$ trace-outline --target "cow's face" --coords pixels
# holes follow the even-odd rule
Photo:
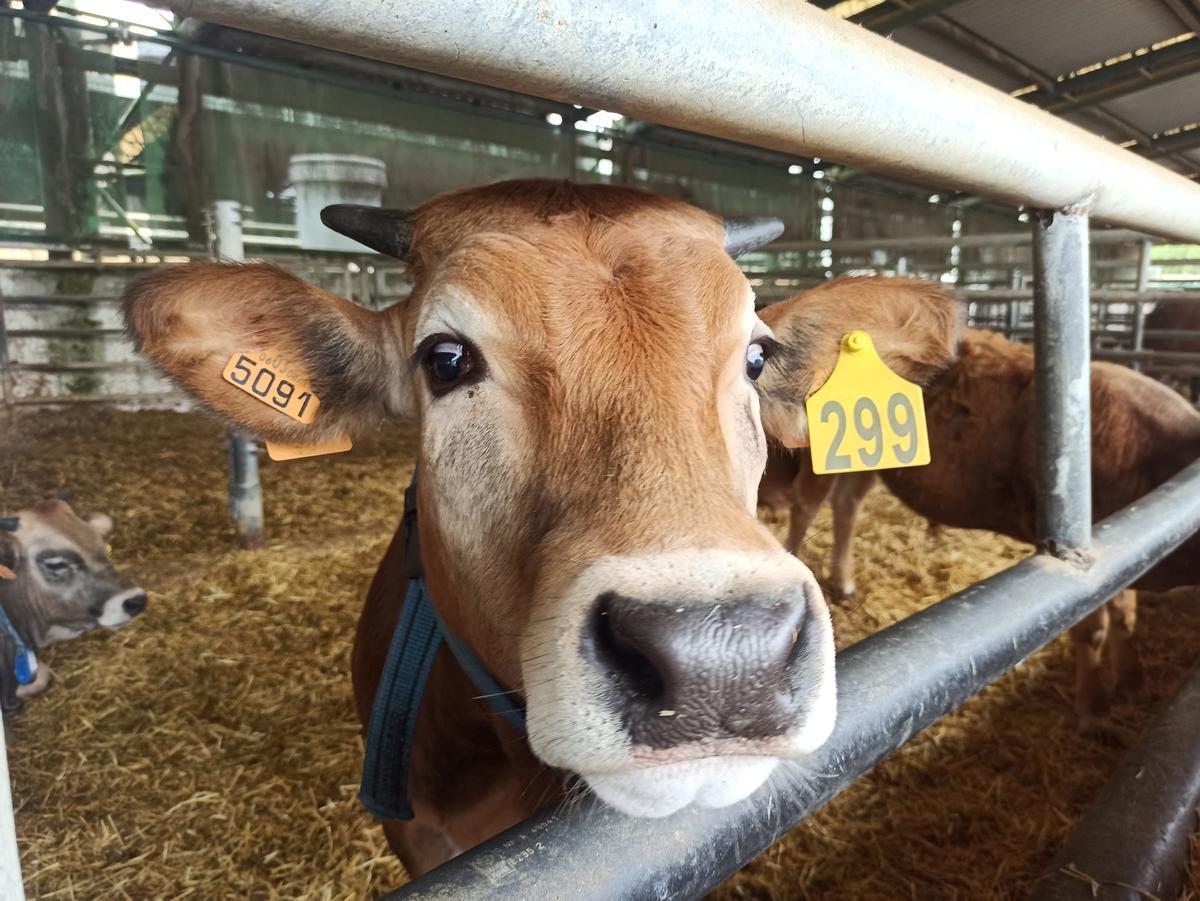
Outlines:
[[[411,260],[416,289],[407,304],[370,314],[267,267],[202,266],[169,270],[132,289],[128,315],[146,353],[231,419],[267,437],[294,442],[337,432],[365,416],[415,414],[421,425],[419,516],[425,565],[432,595],[447,626],[472,645],[497,678],[525,694],[530,745],[546,763],[580,773],[603,798],[631,813],[660,816],[694,801],[712,806],[732,803],[757,788],[780,757],[798,757],[824,742],[834,718],[833,647],[828,614],[812,575],[754,520],[754,498],[766,455],[754,381],[772,347],[769,331],[754,314],[751,291],[728,253],[722,221],[682,203],[622,189],[524,181],[464,192],[430,202],[410,217],[358,212],[330,218],[358,238]],[[303,362],[323,410],[311,429],[300,427],[221,381],[222,368],[232,352],[271,346]]]
[[[114,527],[111,518],[103,514],[96,514],[85,520],[78,517],[67,503],[59,500],[45,501],[17,514],[13,533],[17,600],[16,616],[28,622],[23,623],[39,646],[75,637],[98,626],[116,630],[127,624],[146,608],[146,593],[113,567],[108,555],[105,540]]]

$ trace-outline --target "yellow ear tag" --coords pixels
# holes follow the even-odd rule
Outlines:
[[[278,462],[315,456],[345,452],[352,449],[352,443],[349,435],[343,435],[323,444],[295,445],[267,441],[266,446],[269,458]]]
[[[852,331],[843,337],[837,362],[825,384],[807,399],[806,405],[813,470],[817,475],[926,465],[931,461],[922,392],[919,386],[907,381],[889,369],[880,358],[869,335],[863,331]]]
[[[10,569],[0,563],[0,579],[5,580],[14,580],[17,578],[15,573]]]
[[[302,369],[273,349],[251,352],[234,352],[222,373],[226,381],[263,403],[297,421],[307,425],[314,421],[320,402],[313,392]]]

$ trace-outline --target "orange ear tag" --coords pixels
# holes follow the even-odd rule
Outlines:
[[[223,376],[226,381],[268,406],[307,426],[313,422],[321,403],[313,392],[301,367],[273,349],[248,353],[238,352],[232,355],[223,372]]]
[[[17,577],[13,571],[0,563],[0,579],[5,580],[15,580]]]
[[[343,435],[323,444],[301,445],[285,444],[267,441],[266,446],[269,458],[277,462],[322,455],[346,452],[352,449],[352,443],[349,435]]]
[[[233,353],[223,372],[223,377],[228,382],[266,405],[305,425],[312,425],[320,406],[319,398],[313,393],[301,366],[274,348],[259,351]],[[320,444],[289,444],[267,441],[266,445],[269,457],[276,462],[350,451],[353,443],[347,434],[337,438]]]
[[[891,371],[879,356],[869,335],[863,331],[852,331],[843,337],[837,362],[826,383],[806,400],[813,473],[829,474],[927,465],[930,461],[930,450],[921,388]]]

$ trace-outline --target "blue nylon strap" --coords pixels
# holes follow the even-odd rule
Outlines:
[[[426,597],[423,579],[412,579],[395,629],[382,676],[373,704],[366,742],[363,775],[359,797],[362,804],[375,818],[408,820],[414,817],[408,790],[408,776],[413,736],[420,704],[431,668],[442,640],[440,623]]]
[[[447,630],[434,609],[420,567],[416,521],[416,474],[406,494],[404,526],[410,582],[393,635],[368,725],[362,781],[359,796],[362,805],[379,820],[410,820],[413,814],[408,784],[413,738],[420,705],[437,652],[444,641],[483,699],[517,729],[525,732],[525,711],[512,703],[510,693],[495,680],[472,650]]]
[[[8,616],[6,611],[0,605],[0,629],[8,635],[15,645],[14,674],[20,685],[28,685],[35,679],[38,667],[36,655],[23,639]]]

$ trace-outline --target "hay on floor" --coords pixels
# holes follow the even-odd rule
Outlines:
[[[30,898],[360,898],[392,888],[405,878],[379,831],[355,800],[362,749],[348,678],[349,650],[361,598],[396,523],[413,460],[413,434],[400,427],[358,437],[350,455],[263,466],[269,546],[257,552],[236,551],[227,515],[223,430],[201,415],[72,411],[28,415],[0,438],[0,513],[68,487],[80,508],[115,514],[114,559],[150,590],[151,607],[132,627],[55,647],[45,655],[56,682],[9,725],[10,754],[23,863]],[[1072,661],[1062,639],[913,742],[713,894],[714,899],[1021,898],[1122,753],[1077,735],[1071,713]],[[891,497],[878,491],[868,500],[859,541],[859,602],[833,614],[842,647],[1026,555],[1026,547],[988,534],[946,530],[935,536]],[[1184,596],[1144,597],[1139,624],[1152,698],[1167,697],[1200,650],[1200,604]],[[1148,719],[1150,706],[1125,703],[1114,708],[1117,722],[1132,739]],[[828,513],[819,519],[807,551],[820,572],[828,555]],[[1197,873],[1189,897],[1200,896]]]

